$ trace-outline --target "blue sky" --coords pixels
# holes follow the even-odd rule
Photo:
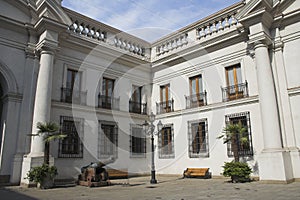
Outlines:
[[[62,4],[66,7],[116,28],[129,33],[146,40],[152,42],[165,35],[203,18],[221,9],[240,1],[241,0],[160,0],[101,0],[63,0]]]

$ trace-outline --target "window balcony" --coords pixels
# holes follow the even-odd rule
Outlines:
[[[207,105],[207,93],[205,90],[203,93],[199,93],[192,95],[184,97],[186,98],[186,109],[200,107],[206,105]]]
[[[174,101],[172,98],[171,100],[163,102],[156,103],[157,114],[161,114],[171,112],[175,111],[174,110]]]
[[[135,102],[130,100],[129,103],[129,112],[131,113],[135,113],[145,115],[147,115],[147,103]]]
[[[226,87],[222,88],[222,92],[223,102],[225,102],[242,98],[248,97],[249,95],[248,89],[248,85],[247,81],[244,83],[243,83]]]
[[[86,105],[87,93],[87,91],[77,91],[70,88],[63,88],[62,86],[61,91],[61,102],[70,103],[78,104],[82,105]]]
[[[99,93],[98,98],[98,107],[101,108],[115,110],[119,110],[119,108],[120,98],[115,98],[110,96],[100,95]]]

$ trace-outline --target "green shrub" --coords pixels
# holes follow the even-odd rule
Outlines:
[[[28,177],[29,181],[34,181],[36,183],[41,183],[44,179],[46,177],[53,179],[58,173],[57,172],[57,168],[54,166],[50,166],[46,164],[44,164],[41,166],[33,167],[27,174],[27,179]]]
[[[222,167],[224,168],[223,175],[226,177],[231,177],[232,182],[249,182],[250,180],[250,174],[252,173],[252,169],[249,167],[247,163],[241,162],[237,162],[231,161],[233,162],[225,162],[225,165]]]

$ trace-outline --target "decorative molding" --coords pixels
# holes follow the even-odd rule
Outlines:
[[[295,96],[296,96],[300,95],[300,87],[295,87],[293,88],[289,88],[288,90],[288,94],[290,97]]]
[[[256,96],[251,96],[249,97],[231,101],[214,103],[199,107],[187,109],[178,110],[173,112],[161,114],[156,116],[157,119],[161,119],[179,116],[201,113],[209,112],[215,110],[228,108],[232,107],[241,106],[249,104],[255,104],[259,102],[258,95],[254,95]]]

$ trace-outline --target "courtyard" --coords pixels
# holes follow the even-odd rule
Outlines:
[[[65,200],[92,200],[96,199],[107,200],[189,200],[207,199],[218,200],[220,199],[225,200],[255,200],[259,199],[268,200],[293,200],[300,199],[300,182],[297,182],[289,184],[265,184],[256,181],[249,183],[238,184],[228,183],[226,179],[183,179],[178,176],[158,176],[157,179],[159,183],[152,185],[149,182],[150,177],[140,177],[118,180],[112,180],[113,186],[92,188],[80,186],[70,187],[65,187],[46,190],[42,190],[35,188],[23,188],[18,186],[0,187],[0,197],[4,200]]]

